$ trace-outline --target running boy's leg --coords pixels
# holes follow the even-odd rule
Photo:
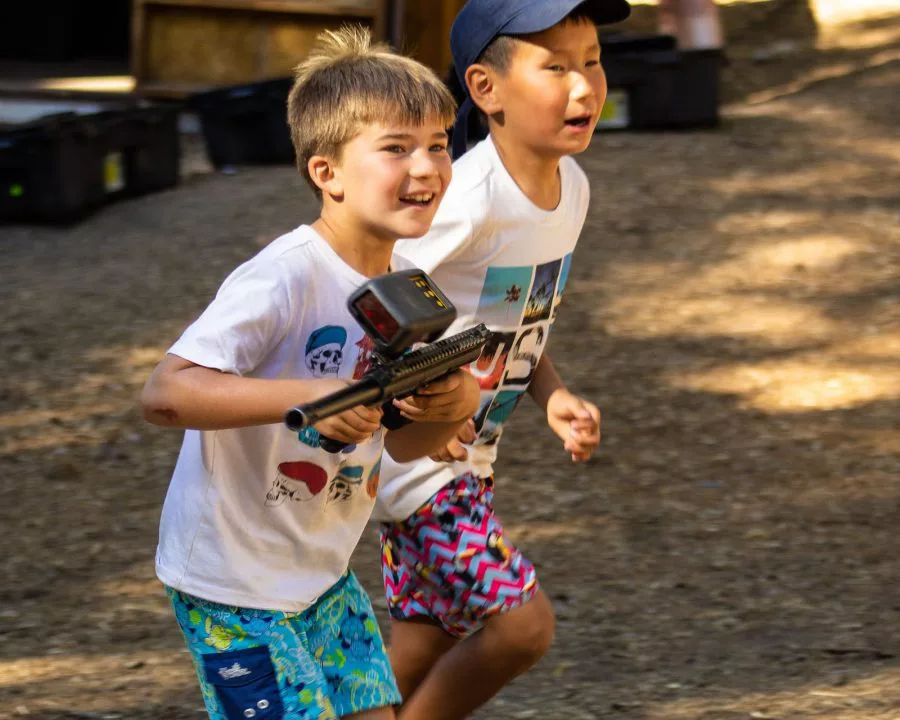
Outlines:
[[[391,620],[391,640],[388,653],[402,698],[409,698],[425,679],[431,670],[446,653],[454,648],[459,643],[459,639],[449,634],[438,625],[430,621],[419,619]]]
[[[511,679],[530,667],[545,653],[552,639],[554,623],[550,604],[538,589],[533,565],[506,540],[502,526],[493,513],[493,481],[466,474],[443,488],[419,511],[404,522],[382,526],[384,581],[393,622],[390,657],[405,703],[401,716],[429,718],[462,716],[485,702]]]
[[[438,660],[411,695],[404,695],[404,703],[398,714],[399,720],[460,720],[487,702],[512,680],[529,669],[546,653],[552,641],[554,622],[553,610],[543,591],[539,592],[525,604],[506,613],[495,615],[487,619],[482,630],[461,641]],[[394,621],[394,627],[405,623]]]

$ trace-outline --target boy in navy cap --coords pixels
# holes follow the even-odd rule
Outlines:
[[[394,253],[427,271],[452,299],[460,314],[450,333],[483,321],[492,329],[492,340],[472,369],[481,387],[481,407],[464,433],[433,458],[400,465],[385,455],[375,516],[382,520],[383,575],[392,622],[391,660],[404,701],[399,717],[435,720],[465,717],[538,660],[550,646],[554,628],[553,608],[537,583],[534,567],[509,541],[493,510],[493,467],[504,422],[527,391],[546,414],[549,425],[574,463],[588,460],[601,439],[599,409],[567,390],[544,350],[569,275],[572,254],[587,214],[590,193],[586,176],[570,156],[587,149],[607,95],[596,25],[623,21],[631,11],[626,0],[468,0],[450,31],[454,67],[468,95],[457,119],[454,146],[454,177],[429,233],[415,242],[398,241]],[[475,108],[486,118],[490,136],[466,153],[467,114]]]

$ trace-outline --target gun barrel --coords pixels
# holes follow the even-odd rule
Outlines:
[[[291,408],[285,415],[285,424],[293,431],[298,431],[314,424],[325,418],[338,414],[358,405],[373,405],[378,403],[384,395],[384,390],[377,382],[362,380],[310,403]]]

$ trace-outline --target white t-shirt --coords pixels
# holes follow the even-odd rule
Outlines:
[[[164,583],[187,593],[227,605],[297,612],[309,606],[345,573],[350,557],[372,512],[378,483],[383,443],[382,432],[349,452],[331,454],[319,449],[317,431],[291,432],[283,423],[217,431],[187,430],[163,508],[156,562],[157,575]],[[213,302],[168,351],[202,366],[253,378],[359,378],[369,366],[371,346],[345,306],[348,295],[367,279],[347,265],[311,227],[303,226],[277,239],[226,278]]]
[[[456,306],[459,316],[446,334],[456,333],[484,321],[492,335],[480,359],[470,367],[481,383],[481,405],[475,419],[478,437],[466,461],[452,464],[437,463],[427,458],[411,463],[397,464],[385,453],[375,517],[381,520],[401,520],[407,518],[445,484],[467,471],[485,477],[491,475],[503,424],[526,391],[545,346],[567,282],[573,252],[585,220],[589,203],[589,184],[586,176],[572,157],[563,157],[560,164],[561,199],[554,211],[541,210],[528,199],[506,170],[491,139],[485,139],[453,164],[453,178],[429,233],[424,238],[399,241],[394,254],[426,271]]]

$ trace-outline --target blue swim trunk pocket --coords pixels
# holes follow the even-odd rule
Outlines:
[[[227,720],[280,720],[284,714],[284,708],[278,685],[274,667],[267,646],[252,648],[223,653],[204,655],[202,659],[207,682],[214,688],[220,711]]]

